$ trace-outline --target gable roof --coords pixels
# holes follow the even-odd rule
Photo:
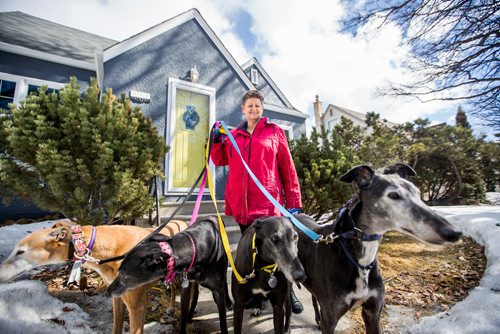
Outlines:
[[[281,100],[285,104],[285,108],[268,102],[264,102],[264,108],[268,110],[280,112],[285,112],[290,114],[296,116],[304,118],[308,118],[309,116],[296,109],[290,102],[282,92],[256,58],[252,56],[252,58],[242,65],[241,68],[245,71],[249,68],[253,66],[258,70],[260,74],[266,81],[274,92]]]
[[[324,118],[325,114],[326,116],[327,111],[333,108],[345,113],[352,117],[357,119],[363,122],[365,122],[366,114],[354,111],[346,108],[331,104],[329,104],[325,111],[322,115],[321,117]]]
[[[364,113],[354,111],[346,108],[331,104],[329,104],[325,111],[321,116],[322,120],[324,117],[329,109],[333,108],[345,113],[350,116],[364,123],[365,123],[366,119],[366,114]],[[397,125],[397,123],[391,122],[383,119],[383,123],[390,127],[393,127]]]
[[[4,12],[0,13],[0,50],[6,51],[70,65],[80,64],[76,67],[81,67],[85,64],[91,65],[90,69],[95,69],[94,63],[95,49],[103,49],[117,43],[117,41],[62,25],[33,16],[17,11],[13,12]],[[56,56],[50,60],[49,55]]]
[[[200,26],[231,66],[249,90],[256,89],[249,79],[245,74],[234,58],[229,52],[222,42],[208,24],[197,9],[193,8],[185,12],[156,25],[148,29],[104,50],[103,55],[103,61],[105,62],[118,56],[147,41],[188,21],[194,19]]]
[[[269,85],[270,85],[273,90],[279,97],[288,108],[293,108],[292,104],[290,102],[274,82],[269,75],[255,57],[252,58],[240,67],[245,71],[250,67],[255,66],[259,72],[264,78]]]

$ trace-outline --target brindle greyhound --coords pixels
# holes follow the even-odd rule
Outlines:
[[[72,234],[70,227],[76,224],[62,220],[57,222],[50,228],[46,228],[33,232],[19,241],[10,255],[0,266],[0,282],[6,282],[36,267],[51,264],[63,263],[73,258],[71,247],[72,241]],[[128,251],[151,232],[153,228],[144,228],[133,226],[112,225],[110,226],[97,226],[94,243],[91,254],[93,258],[102,259],[109,258],[123,254]],[[148,284],[139,286],[118,298],[113,298],[113,326],[112,333],[117,334],[122,333],[124,317],[125,305],[129,313],[130,325],[130,333],[139,334],[143,331],[147,291],[158,282],[152,282]],[[100,265],[87,260],[84,265],[96,271],[103,279],[108,286],[117,276],[120,262],[110,262]],[[186,228],[187,224],[181,221],[171,220],[161,232],[166,235],[172,235]],[[91,236],[91,226],[81,226],[85,242],[88,246]],[[175,293],[171,293],[173,297],[175,301]]]
[[[236,268],[241,275],[245,277],[245,284],[240,284],[233,273],[232,278],[232,295],[235,300],[234,311],[234,334],[241,333],[243,319],[244,305],[255,294],[261,294],[268,298],[273,307],[274,332],[278,334],[290,332],[290,325],[291,305],[289,295],[290,281],[301,282],[306,278],[303,268],[297,256],[297,244],[298,236],[289,220],[283,217],[268,217],[257,220],[247,228],[238,245],[235,263]]]
[[[199,284],[211,290],[218,308],[221,332],[227,334],[226,307],[232,304],[228,296],[227,277],[228,260],[224,251],[222,240],[218,228],[217,221],[213,217],[199,220],[188,228],[170,238],[157,235],[133,248],[125,257],[119,269],[119,273],[115,280],[107,289],[107,293],[115,297],[119,296],[136,287],[158,279],[164,277],[169,280],[177,274],[183,275],[183,288],[181,294],[181,306],[180,333],[185,333],[188,320],[192,318],[197,300],[197,290],[192,294],[193,284]]]
[[[344,182],[352,183],[355,191],[352,205],[331,224],[319,225],[306,215],[296,215],[297,219],[320,235],[328,236],[329,243],[314,243],[299,230],[299,256],[307,275],[304,285],[312,294],[315,308],[316,320],[323,333],[333,333],[340,318],[350,309],[358,306],[362,306],[362,315],[367,333],[380,333],[380,315],[384,301],[384,284],[378,268],[376,256],[383,234],[388,231],[395,230],[432,244],[443,244],[447,242],[455,242],[463,235],[454,229],[452,225],[433,211],[421,201],[418,188],[401,176],[411,176],[416,174],[408,165],[398,164],[385,169],[382,173],[376,172],[368,166],[356,166],[339,179]],[[320,313],[317,307],[316,299],[320,306]]]

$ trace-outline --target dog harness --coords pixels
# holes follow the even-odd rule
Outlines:
[[[351,263],[358,268],[364,273],[362,278],[365,289],[368,285],[368,276],[376,261],[376,258],[369,264],[365,266],[361,265],[348,251],[344,243],[344,239],[356,239],[362,241],[376,241],[382,238],[382,234],[365,234],[361,229],[357,228],[348,211],[348,207],[352,204],[350,200],[340,211],[334,223],[336,225],[347,212],[347,219],[353,227],[351,230],[339,234],[335,236],[340,238],[339,243],[344,253]]]
[[[170,256],[167,261],[167,269],[164,280],[164,284],[172,284],[174,280],[176,275],[175,266],[175,261],[173,251],[171,246],[167,241],[158,243],[162,251]],[[186,287],[188,283],[187,278],[187,274],[192,268],[194,264],[197,254],[195,244],[193,238],[187,233],[185,233],[191,241],[193,251],[193,255],[189,266],[187,270],[183,272],[183,281],[182,283],[183,287]]]
[[[245,284],[251,279],[255,278],[256,274],[255,273],[255,262],[258,251],[255,245],[256,236],[255,232],[252,238],[252,272],[244,277],[242,280],[238,280],[239,285],[240,284]],[[258,269],[266,272],[270,274],[271,276],[268,282],[271,287],[272,288],[276,287],[276,280],[274,276],[274,274],[277,269],[277,264],[271,264],[266,266],[265,266]]]

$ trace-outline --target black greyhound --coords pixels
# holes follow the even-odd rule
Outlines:
[[[162,235],[156,235],[149,240],[136,246],[131,252],[126,255],[120,267],[118,276],[106,291],[115,298],[129,290],[160,278],[173,279],[174,273],[182,275],[182,279],[180,333],[185,333],[187,322],[192,319],[198,296],[198,284],[210,289],[217,306],[219,314],[221,333],[227,333],[226,308],[233,306],[228,296],[227,277],[228,261],[224,250],[216,219],[208,218],[197,222],[183,231],[170,238]]]
[[[232,294],[235,301],[234,308],[234,334],[241,333],[245,303],[254,295],[261,294],[268,298],[273,308],[273,320],[275,333],[282,333],[289,332],[290,328],[291,305],[289,295],[290,281],[302,282],[306,277],[304,271],[297,254],[297,244],[298,236],[289,220],[283,217],[269,217],[256,220],[247,228],[238,245],[235,263],[236,269],[246,280],[246,284],[240,284],[233,273],[232,278]]]
[[[308,227],[324,237],[328,241],[316,243],[299,231],[299,256],[308,278],[303,283],[312,294],[317,323],[323,333],[333,333],[340,318],[350,309],[358,306],[362,306],[362,315],[367,333],[380,333],[380,315],[384,301],[384,285],[379,270],[376,258],[382,235],[387,231],[395,230],[432,244],[443,244],[447,242],[455,242],[463,235],[454,229],[452,225],[433,211],[421,201],[418,188],[403,177],[416,175],[412,168],[402,163],[385,168],[380,174],[368,166],[356,166],[341,177],[341,181],[353,184],[355,195],[349,207],[342,211],[335,223],[319,225],[311,218],[305,215],[297,215],[296,218]],[[316,301],[320,303],[320,311],[318,310]]]

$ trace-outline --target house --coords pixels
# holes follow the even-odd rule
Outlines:
[[[340,123],[342,117],[346,118],[352,121],[355,126],[359,126],[362,128],[366,128],[366,114],[354,111],[346,108],[331,104],[329,104],[323,112],[323,103],[319,100],[319,96],[316,94],[315,101],[313,104],[313,108],[315,119],[315,128],[318,130],[323,126],[325,130],[332,131],[337,124]],[[383,120],[384,124],[390,127],[392,127],[397,124]]]
[[[191,9],[120,42],[64,26],[19,12],[0,12],[0,107],[10,102],[18,103],[39,86],[46,85],[51,89],[60,89],[68,81],[70,76],[76,76],[84,89],[91,77],[96,77],[101,88],[111,87],[115,96],[124,93],[150,117],[171,150],[165,157],[164,168],[166,179],[160,190],[167,201],[177,199],[189,189],[204,165],[204,148],[211,124],[216,120],[224,120],[231,127],[235,127],[242,121],[241,96],[249,89],[260,89],[265,95],[264,113],[272,121],[283,127],[290,139],[306,132],[306,114],[294,108],[289,101],[257,60],[253,58],[241,66],[236,61],[210,27],[197,9]],[[223,198],[225,182],[225,168],[218,168],[214,175],[218,200]]]

